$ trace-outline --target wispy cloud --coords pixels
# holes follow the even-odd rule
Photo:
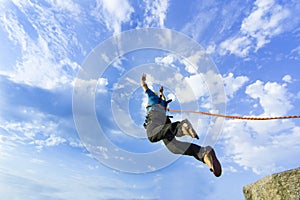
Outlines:
[[[58,159],[44,153],[40,153],[39,156],[47,158],[46,162],[38,158],[31,159],[32,155],[28,154],[28,152],[24,152],[21,154],[16,154],[14,158],[23,162],[22,166],[14,166],[14,168],[6,167],[6,165],[1,165],[0,172],[0,192],[5,199],[17,199],[21,198],[28,199],[83,199],[87,196],[91,199],[142,199],[144,198],[153,199],[154,194],[147,191],[153,191],[157,186],[149,179],[147,184],[144,183],[146,177],[140,178],[134,180],[127,178],[130,176],[121,177],[118,173],[106,168],[93,160],[82,155],[77,155],[74,157],[66,156],[62,165],[58,163],[61,158]],[[0,163],[3,164],[5,162],[0,158]],[[85,164],[88,159],[89,165]],[[78,156],[82,160],[79,162]],[[101,175],[105,172],[105,176]],[[11,161],[6,160],[6,163]]]
[[[167,12],[167,11],[169,4],[169,0],[158,0],[150,1],[144,0],[145,6],[144,23],[143,23],[145,27],[161,27],[161,28],[165,27],[165,23]]]
[[[299,150],[299,143],[300,135],[296,131],[300,129],[293,122],[281,121],[274,122],[270,121],[260,122],[245,122],[233,120],[231,121],[226,121],[223,133],[225,138],[224,143],[226,145],[225,150],[228,157],[234,162],[246,169],[250,169],[257,174],[267,174],[271,172],[274,172],[291,164],[288,160],[293,160]]]
[[[58,0],[47,0],[48,4],[49,2],[53,9],[54,10],[62,12],[67,12],[68,14],[68,15],[72,16],[72,19],[76,20],[80,20],[80,17],[82,13],[80,6],[75,2],[71,0],[66,0],[62,1]]]
[[[279,115],[284,115],[288,113],[288,111],[292,109],[292,104],[290,100],[290,96],[286,88],[286,84],[284,84],[280,85],[279,83],[275,82],[270,82],[264,83],[261,81],[257,80],[256,82],[252,84],[247,86],[246,91],[245,91],[251,98],[258,99],[260,104],[262,107],[264,111],[264,115],[272,116]]]
[[[277,4],[275,0],[269,0],[265,1],[261,0],[257,0],[254,4],[255,4],[254,8],[251,14],[246,18],[244,20],[241,26],[241,32],[255,39],[256,39],[256,43],[255,50],[257,50],[269,42],[270,38],[283,32],[283,22],[289,17],[290,13],[288,9],[279,4]]]
[[[292,13],[294,13],[298,8],[292,8],[289,3],[286,4],[282,3],[278,3],[274,0],[269,0],[265,1],[261,0],[257,0],[254,4],[253,8],[250,14],[242,21],[239,33],[223,41],[220,45],[219,53],[223,55],[227,53],[234,54],[241,57],[246,57],[251,51],[255,52],[270,42],[272,38],[278,35],[291,29],[295,24]]]
[[[68,15],[56,17],[54,17],[54,9],[63,9],[71,12],[73,17],[79,15],[80,11],[79,7],[66,2],[64,4],[58,3],[53,5],[52,9],[46,9],[40,5],[32,3],[28,3],[17,1],[14,5],[18,7],[19,11],[18,13],[11,4],[1,12],[0,19],[2,27],[9,36],[10,41],[20,49],[21,55],[19,59],[15,62],[15,66],[10,66],[5,69],[0,71],[1,74],[7,76],[12,80],[19,83],[24,83],[33,86],[48,89],[53,89],[65,86],[71,84],[72,76],[78,70],[79,66],[76,62],[72,61],[68,58],[70,54],[71,56],[70,45],[78,44],[76,37],[69,37],[76,35],[72,30],[68,30],[62,25],[62,21]],[[23,20],[18,20],[23,17]]]
[[[181,31],[189,35],[195,39],[201,41],[201,44],[208,43],[209,46],[212,47],[220,41],[224,40],[224,37],[228,37],[235,29],[236,24],[240,23],[240,16],[242,16],[244,12],[247,12],[248,10],[247,6],[248,2],[243,2],[233,1],[229,2],[211,1],[194,1],[190,4],[191,8],[191,14],[187,16],[185,12],[179,17],[192,16],[188,19],[188,23],[184,25]]]
[[[224,89],[227,97],[227,101],[233,98],[235,93],[250,79],[246,76],[237,76],[235,77],[233,73],[224,74],[222,76],[213,71],[209,71],[205,73],[198,73],[197,71],[198,69],[185,60],[180,60],[174,54],[169,54],[163,57],[156,57],[155,60],[156,63],[168,66],[174,68],[179,72],[184,70],[180,70],[183,68],[191,75],[184,78],[180,73],[173,77],[177,80],[178,84],[175,85],[175,90],[177,97],[181,99],[182,102],[186,102],[201,98],[205,98],[211,95],[217,95],[224,92],[216,89]],[[187,58],[194,63],[197,63],[202,58],[206,55],[205,51],[199,51],[192,56]],[[208,85],[214,85],[219,87],[211,87],[216,91],[209,91]],[[192,94],[188,94],[189,88],[192,89]],[[215,98],[220,100],[221,98]],[[222,79],[222,81],[217,81]]]
[[[175,64],[174,64],[177,59],[177,57],[175,55],[169,54],[167,56],[163,57],[156,57],[155,59],[155,63],[161,64],[163,65],[175,67]]]
[[[300,54],[300,46],[299,46],[295,48],[291,50],[291,51],[288,56],[288,58],[295,60],[299,60]]]
[[[250,121],[228,120],[225,124],[223,131],[224,141],[226,153],[233,161],[246,169],[250,169],[259,174],[262,173],[270,173],[270,171],[276,171],[285,165],[286,160],[291,159],[296,155],[300,148],[299,143],[300,135],[296,131],[300,128],[293,121],[289,120],[257,121]],[[285,115],[292,109],[291,100],[292,97],[286,88],[286,83],[280,84],[276,82],[270,82],[264,83],[261,81],[257,81],[247,86],[245,91],[252,99],[257,99],[259,105],[263,111],[260,116],[278,116]]]
[[[281,79],[284,81],[288,83],[292,83],[293,79],[292,81],[292,76],[290,75],[286,75]]]
[[[76,96],[85,96],[82,98],[90,98],[95,97],[93,96],[97,94],[95,93],[99,93],[103,94],[107,92],[108,79],[107,78],[91,79],[85,80],[78,78],[76,78],[72,83],[72,85],[76,88],[76,92],[81,94]]]
[[[223,75],[223,79],[225,88],[226,95],[228,99],[230,99],[234,97],[235,92],[237,92],[248,80],[249,82],[249,78],[245,76],[240,76],[234,77],[233,73],[230,73],[226,75]]]
[[[13,120],[9,119],[0,119],[1,124],[0,127],[2,135],[0,142],[0,146],[5,146],[4,150],[7,154],[7,156],[12,155],[16,146],[20,145],[23,146],[29,145],[35,147],[39,151],[43,149],[43,148],[54,147],[64,143],[73,147],[74,142],[78,141],[77,135],[71,132],[69,133],[63,131],[69,129],[68,125],[70,122],[66,119],[61,118],[59,123],[56,119],[58,116],[55,117],[51,115],[45,114],[37,110],[32,108],[28,108],[24,107],[21,112],[17,118]],[[79,145],[75,146],[78,147]]]
[[[135,11],[133,8],[127,0],[112,0],[108,1],[104,0],[96,0],[96,6],[92,11],[92,15],[99,21],[103,23],[104,23],[108,30],[113,31],[114,34],[117,34],[121,32],[121,28],[122,24],[130,21],[131,14]]]
[[[45,140],[34,140],[34,141],[29,143],[29,144],[33,144],[37,145],[37,149],[39,149],[39,150],[43,148],[44,147],[51,147],[59,145],[66,142],[66,139],[62,138],[63,137],[56,136],[53,134],[52,134]]]
[[[232,54],[234,54],[241,57],[245,57],[249,52],[250,51],[252,42],[251,39],[245,36],[240,36],[242,37],[232,37],[224,41],[220,44],[220,49],[219,53],[222,55],[225,55],[228,51]]]

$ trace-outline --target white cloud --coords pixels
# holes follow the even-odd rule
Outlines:
[[[295,48],[291,50],[291,51],[287,57],[294,60],[299,60],[300,58],[300,46],[299,46]]]
[[[268,43],[270,38],[281,33],[283,30],[283,24],[284,20],[288,18],[290,13],[289,10],[278,4],[276,4],[275,0],[257,0],[255,3],[255,7],[251,14],[244,20],[241,26],[241,32],[252,37],[256,39],[256,50]]]
[[[14,157],[8,160],[0,159],[0,163],[1,167],[0,172],[0,191],[2,199],[30,199],[34,193],[34,198],[41,199],[49,198],[52,199],[84,199],[88,193],[90,199],[143,199],[142,194],[148,199],[154,199],[152,192],[146,193],[144,191],[153,191],[156,185],[152,179],[146,177],[141,177],[134,180],[128,180],[128,176],[120,177],[119,173],[104,166],[100,165],[98,161],[93,158],[87,158],[84,154],[61,149],[59,153],[50,153],[47,151],[42,151],[37,154],[27,149],[19,150],[14,152]],[[147,184],[145,184],[145,178],[147,179]]]
[[[169,66],[174,66],[172,67],[176,66],[174,64],[175,60],[176,62],[177,60],[176,56],[172,54],[168,54],[167,56],[163,57],[156,57],[155,59],[155,63],[161,64]]]
[[[9,36],[10,41],[14,43],[21,51],[21,55],[12,68],[7,67],[6,69],[2,69],[0,73],[9,77],[12,81],[46,89],[53,89],[70,85],[72,77],[80,66],[76,63],[71,61],[68,57],[71,51],[70,50],[74,45],[79,46],[74,32],[70,29],[66,30],[61,24],[61,20],[63,20],[64,16],[60,17],[60,16],[55,17],[53,14],[53,10],[42,7],[38,4],[22,1],[15,1],[14,3],[18,8],[26,17],[26,22],[18,20],[16,11],[8,6],[0,15],[0,20],[2,26]],[[73,6],[63,8],[72,13],[72,17],[80,13],[79,8],[76,9],[75,3]],[[68,4],[52,3],[62,9],[62,7]],[[30,32],[28,29],[30,26]]]
[[[30,142],[30,144],[34,144],[38,146],[35,147],[40,150],[45,147],[50,147],[57,146],[61,144],[66,142],[66,139],[65,139],[61,137],[56,136],[52,134],[45,140],[35,140],[32,142]]]
[[[57,63],[54,55],[49,48],[47,42],[43,38],[39,37],[37,42],[30,41],[26,48],[26,50],[23,54],[21,62],[16,62],[15,71],[8,72],[4,73],[4,74],[9,76],[12,81],[19,83],[23,83],[29,85],[46,89],[54,89],[58,87],[62,87],[65,85],[70,85],[72,78],[62,68],[64,65],[74,69],[75,70],[79,67],[76,63],[72,63],[70,60],[66,59],[62,60],[63,64]]]
[[[192,100],[198,99],[201,97],[208,97],[209,93],[205,80],[202,74],[197,74],[189,77],[185,77],[183,83],[187,83],[189,85],[187,86],[186,86],[183,84],[182,83],[178,85],[178,89],[176,92],[177,97],[179,95],[177,94],[182,94],[186,97],[189,97],[189,96],[188,94],[183,91],[187,91],[189,90],[185,88],[190,86],[193,92],[193,95],[191,96],[190,97],[195,98]],[[180,86],[183,86],[181,89]]]
[[[107,29],[114,32],[114,34],[117,34],[121,32],[121,28],[122,24],[130,21],[130,17],[131,15],[134,11],[133,6],[132,8],[127,0],[96,0],[96,6],[92,12],[91,14],[96,17],[96,19],[102,22],[106,25]]]
[[[205,51],[204,50],[200,50],[194,53],[190,56],[185,59],[187,60],[183,60],[182,63],[185,64],[185,70],[190,73],[192,74],[196,74],[198,71],[199,66],[196,65],[199,64],[204,60],[205,61],[206,61],[208,57],[207,56]],[[193,65],[189,63],[197,64],[195,65]],[[186,61],[188,60],[189,62]]]
[[[173,86],[177,97],[181,103],[185,103],[197,100],[201,97],[206,98],[213,95],[216,104],[221,103],[225,103],[224,95],[224,87],[221,75],[211,70],[201,73],[198,72],[198,67],[191,64],[192,63],[200,63],[202,60],[207,61],[208,59],[207,55],[204,50],[199,50],[189,57],[183,60],[178,59],[175,55],[169,54],[164,57],[155,57],[155,63],[162,64],[176,68],[178,72],[179,72],[181,67],[187,72],[192,75],[185,77],[180,73],[176,73],[170,77],[173,77],[164,81]],[[248,80],[247,77],[241,76],[234,78],[232,74],[230,74],[225,78],[225,82],[227,79],[227,87],[229,90],[229,95],[231,95],[235,92]],[[232,85],[229,85],[229,81],[231,81]],[[211,91],[208,90],[211,89]]]
[[[79,17],[81,14],[81,10],[79,5],[75,2],[71,0],[47,0],[48,3],[52,6],[54,10],[58,10],[63,12],[66,11],[69,13],[67,14],[72,16],[72,19],[74,19],[74,18],[78,20],[80,19]]]
[[[102,77],[98,79],[91,79],[85,80],[78,78],[76,78],[72,84],[76,89],[76,91],[82,93],[82,94],[85,98],[89,97],[93,97],[96,93],[97,92],[102,93],[106,93],[107,91],[108,80],[106,78],[102,78]]]
[[[107,88],[106,87],[108,84],[108,80],[105,78],[99,78],[98,81],[98,90],[96,90],[100,93],[106,93],[107,92]]]
[[[148,27],[159,27],[163,28],[166,17],[168,6],[169,5],[168,0],[156,0],[152,1],[144,0],[145,5],[146,4],[145,8],[145,12],[144,17],[145,17],[144,22],[145,26]]]
[[[287,114],[288,111],[292,109],[292,105],[290,99],[289,100],[290,95],[287,90],[284,83],[281,85],[275,82],[268,82],[265,84],[261,81],[257,80],[256,82],[252,84],[247,86],[246,91],[245,91],[251,98],[258,99],[264,111],[263,115],[270,116],[279,116]]]
[[[286,5],[281,5],[277,3],[273,0],[255,0],[254,7],[252,11],[243,21],[241,25],[240,32],[235,36],[229,38],[224,41],[220,44],[220,54],[223,55],[228,52],[229,52],[238,56],[243,57],[247,56],[251,49],[255,49],[253,50],[256,51],[261,48],[266,44],[270,42],[271,38],[289,30],[287,23],[291,15],[291,9],[288,4]]]
[[[22,113],[19,113],[19,118],[24,120],[8,120],[0,119],[0,129],[3,134],[6,132],[9,134],[0,137],[0,149],[2,144],[4,144],[6,148],[5,152],[9,154],[13,153],[13,151],[17,146],[21,146],[20,148],[26,145],[33,145],[39,150],[45,147],[51,147],[59,145],[63,143],[68,143],[73,142],[76,137],[68,135],[69,133],[64,132],[64,127],[66,130],[69,122],[68,122],[61,118],[57,123],[57,118],[51,115],[47,115],[34,109],[30,108],[24,108]]]
[[[284,81],[288,83],[291,83],[292,82],[292,78],[291,75],[286,75],[281,79]]]
[[[225,174],[230,173],[237,173],[238,171],[238,169],[234,168],[235,167],[228,165],[230,166],[222,166],[222,173],[224,174],[227,173]]]
[[[5,122],[7,121],[2,122],[0,128],[2,128],[8,132],[12,134],[8,137],[10,137],[10,140],[14,141],[18,141],[21,142],[31,140],[35,138],[39,133],[46,135],[56,130],[58,125],[52,121],[48,121],[47,124],[43,123],[39,120],[34,120],[32,117],[33,121],[31,122]],[[44,118],[45,116],[41,114],[37,113],[30,113],[36,116],[34,117],[38,117]]]
[[[228,157],[233,161],[246,169],[250,169],[257,174],[269,174],[270,172],[274,172],[283,167],[286,168],[293,162],[288,162],[291,160],[297,155],[300,149],[300,135],[297,131],[300,129],[292,122],[283,120],[273,121],[249,121],[227,120],[223,132],[225,151]]]
[[[14,13],[8,10],[9,11],[3,12],[0,15],[0,19],[1,23],[0,24],[8,34],[8,39],[12,41],[15,45],[19,44],[20,45],[22,49],[26,49],[27,43],[26,39],[25,32],[22,26],[19,24],[18,19]]]
[[[211,54],[215,53],[216,49],[216,44],[212,43],[214,44],[209,44],[211,45],[207,46],[206,51],[207,54]]]
[[[199,3],[198,1],[192,1],[191,7],[193,7],[191,17],[190,15],[187,23],[186,23],[181,31],[191,36],[198,41],[203,39],[212,41],[217,42],[223,39],[224,35],[226,35],[234,30],[237,22],[244,14],[245,8],[248,4],[248,2],[244,2],[234,1],[227,2],[207,1]],[[179,13],[185,17],[186,13],[184,9],[181,14],[179,10]],[[213,48],[209,50],[213,50],[215,48],[212,46]],[[209,53],[210,51],[206,52]]]
[[[228,51],[229,52],[238,56],[242,57],[246,56],[249,52],[251,47],[252,42],[248,37],[244,36],[242,37],[233,37],[228,39],[224,41],[220,44],[220,53],[221,55],[225,55]]]
[[[293,159],[293,157],[297,155],[300,149],[300,140],[299,127],[292,120],[286,119],[284,120],[279,120],[259,121],[253,120],[249,121],[233,120],[227,120],[223,130],[223,136],[226,153],[233,161],[246,169],[250,169],[254,172],[259,174],[263,173],[264,174],[274,172],[282,167],[286,167],[290,164],[289,159]],[[288,93],[285,83],[281,84],[274,82],[270,82],[264,83],[258,80],[255,83],[248,85],[245,92],[252,98],[259,100],[259,105],[264,109],[260,116],[282,116],[287,114],[292,108],[289,91]]]
[[[225,84],[225,91],[228,99],[229,98],[233,98],[234,93],[240,89],[248,80],[249,82],[249,78],[245,76],[240,76],[234,77],[232,73],[230,73],[225,76],[223,76],[224,86]]]
[[[120,71],[121,74],[125,72],[126,69],[125,69],[124,65],[123,60],[125,60],[125,57],[120,57],[114,61],[112,65],[113,67]],[[109,62],[109,60],[107,61],[107,58],[104,58],[105,61],[108,62]]]
[[[183,65],[185,70],[189,73],[192,74],[197,74],[198,66],[196,66],[190,63],[199,63],[203,60],[201,59],[207,59],[206,55],[204,50],[200,50],[194,53],[190,56],[184,59],[178,58],[176,55],[172,54],[168,54],[167,56],[163,57],[156,57],[155,59],[155,63],[161,64],[179,69],[180,66]]]
[[[4,135],[7,131],[1,127],[0,128],[1,133],[0,138],[0,158],[2,159],[6,159],[12,157],[13,157],[13,155],[12,153],[18,145],[14,142],[18,139],[17,138],[16,136],[11,134],[9,135]]]

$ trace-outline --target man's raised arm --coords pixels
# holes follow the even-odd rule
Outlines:
[[[160,94],[160,98],[166,101],[166,98],[163,92],[164,88],[163,90],[163,86],[161,86],[159,90]]]
[[[148,87],[146,83],[146,74],[143,74],[141,78],[141,85],[145,92],[148,88]]]

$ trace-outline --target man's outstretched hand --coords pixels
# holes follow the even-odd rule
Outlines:
[[[146,74],[143,74],[141,78],[141,81],[144,82],[146,81]]]
[[[159,89],[159,92],[162,93],[163,93],[163,87],[162,85]]]
[[[148,87],[146,83],[146,74],[143,74],[141,78],[141,85],[145,92],[148,88]]]

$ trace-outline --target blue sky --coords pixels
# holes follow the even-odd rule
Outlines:
[[[264,117],[300,114],[300,18],[300,3],[295,0],[287,1],[266,0],[246,1],[176,1],[172,0],[136,1],[119,0],[103,1],[48,0],[40,1],[16,1],[0,0],[0,194],[3,199],[190,199],[243,199],[242,187],[272,173],[299,167],[300,137],[300,119],[288,119],[269,121],[251,121],[227,120],[192,114],[174,114],[174,121],[189,117],[201,139],[192,141],[200,145],[213,145],[223,166],[223,175],[216,179],[205,165],[190,157],[171,155],[161,143],[149,143],[142,127],[145,111],[146,98],[138,83],[142,72],[148,73],[148,85],[156,91],[163,84],[168,97],[174,100],[170,105],[170,109],[189,109],[234,115]],[[147,30],[154,31],[154,35],[147,35]],[[113,43],[112,49],[103,45]],[[128,40],[120,40],[129,35]],[[180,138],[190,142],[189,138]],[[159,40],[154,40],[157,33]]]

